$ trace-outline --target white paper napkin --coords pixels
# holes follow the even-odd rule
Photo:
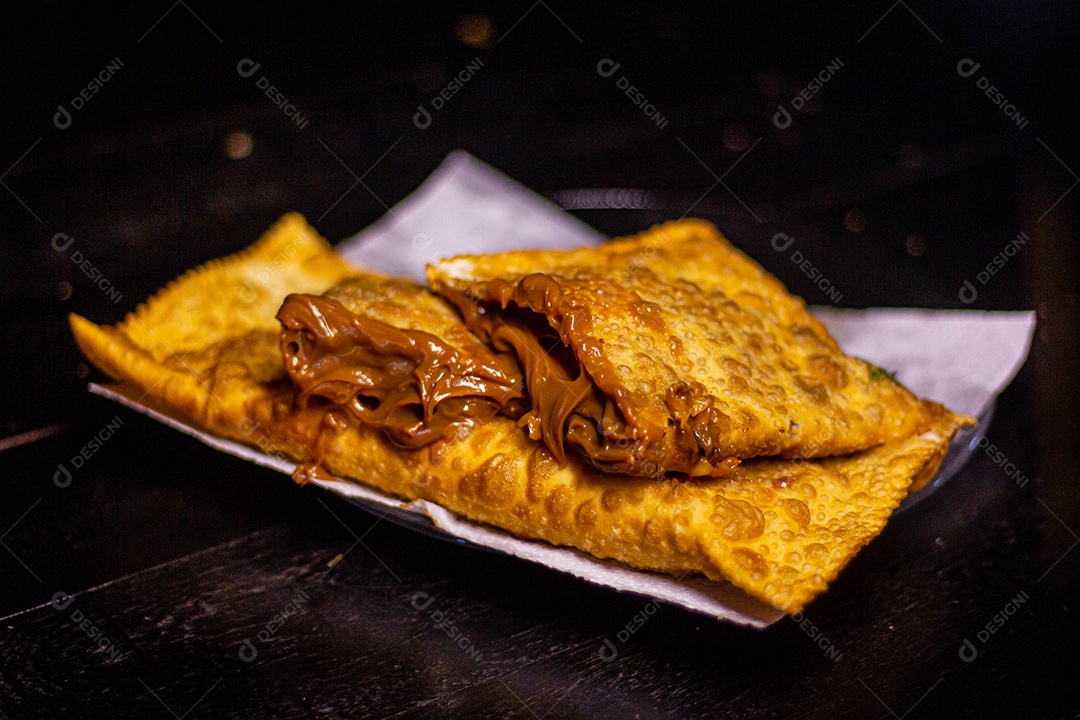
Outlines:
[[[337,250],[350,262],[387,273],[424,282],[424,267],[428,263],[458,254],[503,251],[522,248],[563,249],[603,242],[604,236],[532,191],[463,151],[452,152],[414,193],[396,205],[381,219],[352,238],[339,244]]]
[[[1012,379],[1026,360],[1035,328],[1036,312],[997,312],[970,310],[927,310],[880,308],[861,310],[815,307],[811,310],[828,328],[844,351],[870,361],[889,371],[896,372],[896,378],[918,395],[940,402],[953,411],[978,416]]]

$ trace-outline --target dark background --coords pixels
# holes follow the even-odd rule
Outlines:
[[[1068,668],[1077,655],[1077,400],[1077,112],[1079,7],[1075,4],[886,2],[817,6],[542,2],[277,9],[168,1],[125,8],[22,7],[5,22],[0,207],[0,378],[0,622],[0,717],[51,714],[138,716],[369,716],[479,714],[520,717],[701,716],[1074,716],[1080,705]],[[564,205],[582,188],[636,188],[636,206],[571,210],[607,234],[630,232],[689,213],[706,217],[811,303],[830,299],[769,242],[786,232],[842,294],[839,305],[1037,310],[1039,323],[1030,361],[1000,403],[989,437],[1031,481],[1021,488],[985,453],[939,493],[893,522],[806,615],[843,654],[836,663],[792,620],[758,633],[661,607],[608,664],[597,653],[645,604],[504,558],[459,548],[379,522],[333,497],[232,459],[84,392],[97,375],[79,356],[65,324],[68,311],[113,323],[166,282],[198,263],[244,247],[285,211],[300,210],[332,242],[357,232],[410,192],[455,148],[463,148]],[[268,623],[301,588],[311,600],[248,665],[237,660],[237,646]],[[428,591],[485,658],[474,664],[408,597]],[[63,489],[53,484],[53,472],[116,416],[124,425]],[[785,130],[773,125],[774,112],[837,58],[843,65]],[[965,664],[956,651],[1022,591],[1031,598]],[[476,58],[481,69],[420,130],[412,116]],[[69,617],[79,607],[123,653],[109,659]],[[255,84],[265,75],[308,121],[299,129]],[[1022,231],[1031,240],[984,284],[977,275]],[[668,122],[660,129],[616,85],[625,75]],[[1020,129],[976,85],[985,75],[1028,122]],[[117,58],[122,66],[81,109],[71,99]],[[115,289],[113,298],[96,286],[69,257],[76,248]],[[79,593],[67,613],[39,606],[59,591]],[[64,253],[50,243],[58,232],[76,239]],[[236,72],[245,57],[261,64],[250,78]],[[53,124],[60,104],[72,112],[69,128]],[[981,65],[970,78],[956,72],[965,57]],[[596,72],[604,58],[621,65],[610,78]],[[970,305],[959,296],[966,279],[979,293]]]

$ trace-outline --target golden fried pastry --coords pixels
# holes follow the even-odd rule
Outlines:
[[[969,421],[934,405],[925,405],[926,422],[914,433],[847,456],[814,460],[753,459],[743,462],[722,478],[674,476],[647,478],[603,472],[572,452],[561,465],[546,445],[530,438],[528,426],[503,413],[482,422],[449,421],[440,440],[407,449],[366,414],[379,396],[418,421],[444,410],[438,398],[417,397],[421,387],[441,388],[442,402],[469,397],[466,378],[480,379],[513,395],[510,369],[467,334],[454,314],[426,289],[347,268],[298,216],[287,216],[248,252],[209,264],[171,284],[116,327],[100,327],[74,314],[70,321],[78,344],[103,371],[168,405],[213,434],[257,445],[265,452],[282,453],[302,463],[315,462],[336,475],[372,486],[404,500],[431,500],[460,515],[527,538],[551,542],[642,569],[727,580],[776,608],[795,613],[825,588],[859,548],[877,534],[914,480],[934,474],[957,426]],[[332,356],[334,345],[306,335],[319,321],[303,313],[312,307],[335,318],[344,352],[353,352],[344,377],[319,364]],[[281,307],[283,330],[273,319],[286,295],[303,292],[313,298],[347,276],[353,276],[323,297],[330,305],[307,302],[298,308]],[[443,381],[416,385],[404,380],[419,367]],[[513,406],[513,398],[500,391],[476,395]],[[285,247],[295,249],[282,266],[273,263]],[[321,388],[303,403],[299,387]],[[286,368],[281,349],[301,363]],[[388,383],[371,376],[371,368],[385,371]],[[385,344],[384,365],[373,362]],[[447,408],[464,414],[461,404]]]
[[[925,431],[938,411],[863,361],[843,354],[823,326],[808,313],[804,303],[727,242],[712,225],[699,221],[671,222],[635,237],[572,251],[525,251],[452,258],[428,267],[431,286],[459,306],[468,326],[497,350],[512,351],[520,358],[533,405],[526,419],[533,439],[542,439],[560,460],[567,444],[602,470],[653,477],[668,472],[721,476],[743,459],[765,456],[812,458],[849,453]]]

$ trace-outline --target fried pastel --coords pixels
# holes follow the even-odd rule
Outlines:
[[[343,428],[325,424],[326,408],[297,406],[282,360],[274,309],[241,299],[251,293],[252,264],[267,261],[267,248],[280,247],[263,239],[249,252],[210,264],[172,283],[135,314],[144,332],[131,334],[132,316],[118,327],[100,327],[74,314],[70,322],[79,345],[98,368],[172,407],[209,432],[308,462],[318,446],[327,470],[408,500],[429,499],[466,518],[501,528],[521,537],[543,540],[643,569],[729,581],[758,598],[789,613],[798,612],[829,583],[861,547],[877,534],[914,480],[934,474],[961,419],[936,407],[924,432],[848,456],[821,460],[749,460],[723,478],[640,478],[604,473],[572,455],[563,467],[513,419],[501,416],[442,442],[405,450],[383,432],[359,423]],[[265,275],[257,291],[280,299],[295,291],[318,292],[345,268],[323,244],[305,244],[307,251],[290,255],[288,270]],[[234,309],[227,322],[206,322],[197,342],[185,324],[216,318],[221,304]],[[364,274],[362,282],[375,294],[383,279]]]
[[[534,408],[546,442],[554,431],[601,470],[649,476],[676,471],[696,476],[725,474],[739,460],[765,456],[808,458],[846,454],[927,431],[940,410],[860,360],[843,354],[824,328],[782,284],[733,247],[711,225],[697,220],[668,223],[636,236],[572,251],[524,251],[452,258],[428,267],[430,285],[460,307],[468,326],[498,347],[498,334],[509,324],[517,335],[512,347],[522,359],[531,389],[529,359],[538,353],[535,342],[520,342],[521,335],[554,333],[568,349],[572,369],[556,382],[592,385],[600,394],[553,422]]]

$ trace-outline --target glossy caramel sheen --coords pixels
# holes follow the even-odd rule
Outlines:
[[[442,439],[461,427],[489,421],[512,401],[521,399],[521,376],[513,362],[494,354],[478,343],[462,347],[424,330],[394,326],[363,311],[373,309],[351,296],[360,279],[338,285],[336,295],[348,298],[357,313],[333,298],[294,294],[287,297],[278,315],[283,327],[279,341],[286,371],[300,391],[298,400],[302,405],[318,395],[351,412],[361,423],[384,430],[401,446],[418,447]],[[397,316],[398,324],[408,325],[408,317]],[[412,295],[424,292],[418,288],[409,290]]]

